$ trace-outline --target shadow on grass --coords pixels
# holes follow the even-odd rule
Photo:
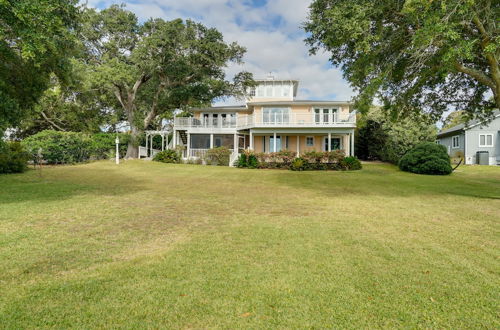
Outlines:
[[[308,189],[316,191],[322,195],[335,196],[348,194],[356,195],[398,197],[406,197],[428,195],[452,195],[485,199],[500,200],[500,182],[499,175],[494,175],[490,177],[486,174],[480,172],[480,176],[469,173],[454,173],[448,176],[419,175],[400,171],[396,166],[375,164],[368,164],[361,171],[341,172],[296,172],[289,175],[276,175],[276,181],[280,184],[287,185],[299,189]]]
[[[83,166],[57,166],[59,167],[49,168],[42,170],[41,174],[34,169],[22,174],[0,175],[0,205],[10,203],[21,203],[28,202],[41,203],[50,201],[67,199],[77,195],[91,194],[105,196],[124,195],[146,189],[140,180],[112,169],[102,169],[86,168]]]

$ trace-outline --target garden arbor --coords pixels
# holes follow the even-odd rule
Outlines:
[[[169,142],[169,136],[171,132],[168,130],[157,131],[155,130],[149,130],[145,132],[146,147],[139,146],[139,157],[154,157],[158,152],[163,151],[170,148],[169,144],[171,144],[171,139]],[[161,145],[160,149],[154,149],[153,144],[153,140],[155,136],[161,136]]]

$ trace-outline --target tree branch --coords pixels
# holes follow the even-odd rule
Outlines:
[[[457,61],[457,62],[453,63],[456,70],[470,76],[485,85],[486,85],[491,88],[494,89],[496,88],[495,83],[493,80],[482,72],[478,70],[471,68],[467,67],[463,65]]]
[[[67,132],[66,131],[66,130],[58,125],[49,118],[48,117],[44,112],[45,111],[41,111],[41,114],[44,119],[51,125],[57,129],[61,131]]]

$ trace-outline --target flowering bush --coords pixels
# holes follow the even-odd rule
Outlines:
[[[214,148],[208,150],[206,156],[206,160],[207,164],[217,165],[222,166],[228,166],[230,158],[231,152],[228,148],[227,148],[223,146]]]

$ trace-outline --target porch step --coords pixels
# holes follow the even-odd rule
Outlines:
[[[179,135],[184,145],[187,145],[187,135],[186,131],[179,131]]]

